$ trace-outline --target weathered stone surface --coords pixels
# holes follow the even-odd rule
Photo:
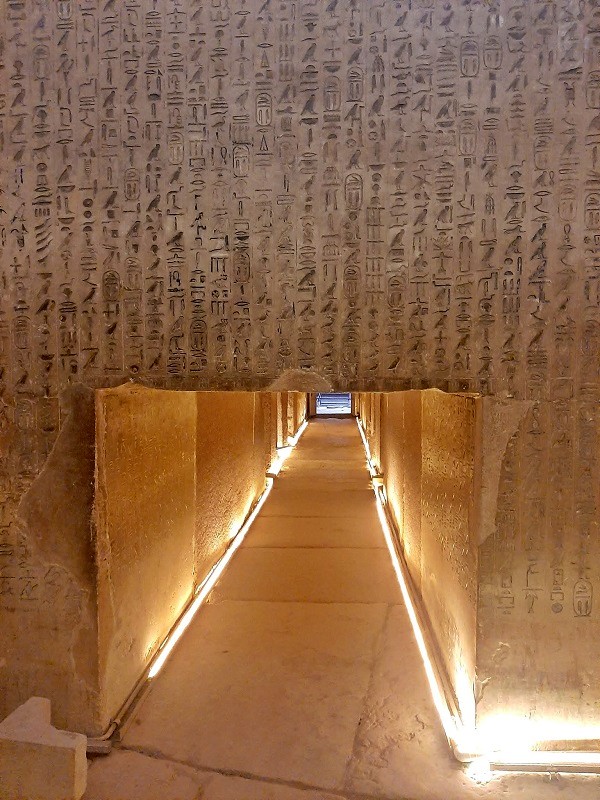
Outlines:
[[[167,392],[131,385],[97,392],[76,386],[63,394],[61,432],[54,430],[53,448],[42,460],[42,437],[29,420],[15,452],[10,447],[2,466],[15,494],[0,510],[6,527],[0,529],[0,709],[7,714],[34,692],[45,692],[52,700],[58,725],[97,736],[106,730],[191,595],[221,555],[265,486],[265,473],[276,448],[277,428],[294,433],[303,413],[302,400],[290,392],[283,405],[276,394]],[[28,457],[27,481],[18,471],[17,454]]]
[[[515,714],[532,722],[537,735],[552,736],[552,731],[570,729],[574,738],[595,738],[600,735],[600,606],[597,595],[600,578],[600,482],[598,478],[600,451],[600,416],[597,403],[559,400],[532,403],[505,441],[499,470],[494,532],[479,547],[478,673],[484,687],[477,714],[493,726],[493,717]],[[484,427],[483,448],[495,449],[497,442],[487,441]],[[496,401],[488,400],[493,409]]]
[[[474,714],[473,688],[476,678],[476,629],[478,582],[478,530],[479,526],[478,485],[480,439],[478,431],[478,400],[472,397],[451,395],[432,390],[373,398],[362,394],[359,409],[374,460],[383,473],[389,508],[400,536],[400,541],[412,582],[426,612],[437,648],[436,652],[456,697],[467,714]]]
[[[16,431],[0,433],[4,438],[0,465],[2,490],[9,492],[0,503],[0,714],[6,716],[32,695],[44,695],[52,701],[55,722],[59,727],[99,734],[96,584],[92,521],[94,483],[95,419],[93,391],[74,386],[63,393],[60,404],[47,403],[48,415],[35,417],[34,405],[25,399],[18,401],[21,412]]]
[[[169,760],[124,750],[115,750],[108,759],[97,760],[91,765],[87,790],[83,800],[345,800],[337,793],[333,795],[319,791],[312,791],[301,788],[295,788],[258,778],[252,779],[195,769]]]
[[[476,671],[476,629],[478,586],[478,489],[476,474],[479,451],[477,431],[478,401],[472,397],[452,396],[435,391],[422,392],[421,440],[422,444],[421,477],[421,592],[449,675],[467,720],[474,707],[467,699],[472,693]]]
[[[195,554],[198,577],[204,578],[208,570],[240,528],[251,507],[265,487],[265,477],[270,459],[271,443],[265,429],[265,399],[254,393],[235,392],[219,393],[197,393],[197,424],[196,465],[197,477]],[[276,419],[270,419],[276,430]]]
[[[0,800],[80,800],[86,788],[87,771],[86,748],[87,740],[84,735],[58,730],[51,725],[51,703],[47,698],[32,697],[0,723]]]
[[[211,776],[186,766],[137,753],[115,749],[109,756],[93,760],[89,767],[88,787],[83,800],[204,800],[203,787],[211,781]]]
[[[556,622],[557,645],[595,637],[598,582],[594,551],[599,517],[600,209],[597,158],[600,99],[600,8],[595,0],[467,0],[461,4],[418,0],[274,3],[269,0],[185,0],[174,7],[149,0],[113,3],[0,0],[0,615],[8,646],[0,661],[0,709],[7,711],[32,693],[69,697],[55,706],[62,722],[78,728],[97,718],[98,680],[87,654],[96,635],[87,508],[90,502],[89,457],[81,449],[91,426],[64,413],[75,387],[110,388],[128,381],[166,389],[395,390],[430,388],[486,395],[529,407],[528,430],[517,435],[522,464],[539,463],[547,480],[519,491],[512,507],[501,490],[493,509],[504,432],[498,432],[483,517],[481,620],[502,617],[511,643],[512,599],[528,620],[551,614],[534,635]],[[547,684],[549,654],[530,657],[511,644],[512,667],[529,675],[520,685]],[[585,651],[561,662],[557,686],[596,683]],[[13,659],[13,643],[25,628],[48,639],[39,663],[29,644]],[[56,476],[71,457],[82,459],[71,484]],[[498,644],[481,640],[489,678]],[[65,501],[60,514],[44,499],[53,495]],[[502,528],[519,527],[524,544]],[[57,614],[68,621],[53,638]]]
[[[97,392],[97,449],[98,459],[95,512],[97,537],[101,727],[106,729],[198,586],[225,551],[265,487],[265,479],[277,426],[276,415],[267,417],[264,409],[278,399],[247,392],[212,393],[171,392],[131,386]],[[290,392],[284,426],[296,430],[301,402]]]
[[[197,486],[196,452],[197,399],[195,393],[165,392],[137,387],[122,387],[97,393],[97,459],[95,517],[98,582],[98,645],[101,695],[100,728],[105,730],[124,702],[193,593],[196,578],[195,557],[196,498]],[[206,571],[215,562],[211,562],[203,565]]]
[[[599,465],[600,417],[597,404],[588,396],[583,400],[508,400],[453,397],[436,392],[423,392],[420,401],[420,416],[407,413],[412,395],[390,396],[385,400],[381,429],[382,464],[390,506],[393,510],[411,574],[429,615],[442,658],[457,693],[471,693],[474,684],[478,727],[485,731],[506,730],[515,725],[531,740],[548,739],[594,740],[600,736],[598,708],[600,701],[600,612],[596,596],[600,573],[598,537],[600,497]],[[359,406],[370,436],[376,440],[378,426],[368,419],[378,408],[365,398]],[[477,420],[459,410],[479,408]],[[458,665],[468,680],[456,680]],[[421,460],[421,474],[416,473],[415,460]]]
[[[478,1],[449,6],[431,0],[333,3],[273,3],[260,0],[185,0],[174,9],[143,0],[133,6],[66,2],[25,8],[12,0],[2,0],[0,92],[4,114],[0,184],[0,255],[4,282],[0,308],[3,397],[52,398],[73,379],[100,388],[130,379],[168,388],[378,389],[437,388],[523,398],[557,393],[569,398],[591,384],[597,392],[600,336],[596,240],[600,226],[594,159],[598,108],[598,10],[595,3]]]

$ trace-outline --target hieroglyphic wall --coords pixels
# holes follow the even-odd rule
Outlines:
[[[599,477],[600,423],[597,401],[561,401],[524,404],[517,415],[500,419],[506,436],[499,446],[499,437],[493,434],[494,417],[502,413],[495,400],[485,399],[487,409],[483,427],[483,478],[490,475],[490,462],[497,462],[499,469],[493,476],[498,498],[490,509],[495,523],[489,531],[484,530],[479,552],[480,567],[477,653],[481,693],[478,712],[480,720],[493,722],[494,715],[510,712],[546,725],[545,735],[550,737],[553,724],[576,723],[579,737],[595,738],[600,732],[598,711],[600,676],[600,603],[598,597],[600,582],[600,484]]]
[[[61,386],[77,381],[100,387],[130,377],[159,386],[246,388],[266,383],[287,368],[314,369],[341,387],[400,388],[432,386],[515,396],[573,395],[583,384],[597,383],[600,205],[596,158],[600,97],[600,6],[593,0],[472,0],[459,4],[417,0],[327,2],[279,0],[59,0],[1,0],[0,91],[1,154],[0,245],[3,285],[0,321],[4,396],[55,398]],[[53,404],[36,412],[52,417]]]
[[[550,485],[574,493],[552,542],[572,530],[585,542],[584,520],[596,520],[598,396],[600,265],[600,0],[466,0],[460,4],[430,0],[77,0],[0,0],[0,608],[21,613],[78,593],[68,573],[48,574],[35,549],[36,533],[17,508],[53,453],[75,383],[98,389],[131,379],[156,387],[196,389],[265,387],[287,370],[324,377],[332,388],[382,390],[435,387],[533,403],[532,420],[549,411],[531,439],[553,453],[558,429],[578,430],[565,459],[550,459]],[[556,516],[550,497],[544,501],[544,531]]]

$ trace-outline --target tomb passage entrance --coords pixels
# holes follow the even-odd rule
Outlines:
[[[316,416],[342,415],[350,415],[352,412],[352,398],[350,393],[318,393],[316,403]]]

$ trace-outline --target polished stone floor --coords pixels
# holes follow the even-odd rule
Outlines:
[[[484,784],[476,783],[451,756],[435,712],[408,619],[383,540],[356,422],[348,419],[313,420],[286,464],[262,511],[228,569],[131,718],[119,747],[91,764],[85,800],[375,800],[512,800],[590,800],[600,797],[600,777],[503,774]]]

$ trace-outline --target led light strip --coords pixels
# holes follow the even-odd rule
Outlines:
[[[196,589],[192,600],[159,649],[150,665],[147,675],[148,679],[153,679],[160,671],[177,643],[192,621],[204,601],[216,584],[225,569],[240,546],[267,499],[273,487],[275,475],[279,474],[284,462],[298,442],[309,422],[305,420],[294,437],[288,437],[289,447],[281,448],[266,477],[266,488],[242,526],[230,543],[229,547],[219,561],[215,564],[206,577]]]
[[[600,772],[600,752],[542,751],[529,751],[521,754],[513,755],[501,753],[485,756],[485,763],[491,770],[514,771],[554,771],[592,773]]]
[[[373,463],[369,445],[360,419],[357,416],[357,424],[365,449],[368,467],[372,480],[372,486],[376,499],[378,515],[392,563],[401,591],[424,667],[434,704],[447,738],[457,759],[462,762],[471,764],[471,777],[478,779],[479,775],[499,771],[537,772],[546,771],[577,773],[600,773],[600,751],[575,751],[537,750],[526,747],[516,748],[510,745],[510,733],[506,746],[488,749],[475,729],[468,729],[450,707],[435,670],[420,623],[409,585],[410,579],[396,549],[395,540],[385,507],[386,503],[382,478]],[[536,746],[543,747],[544,741],[538,741]],[[565,741],[576,742],[565,737]]]
[[[452,743],[457,740],[457,727],[456,722],[449,709],[438,683],[427,648],[425,641],[412,600],[395,547],[392,534],[379,490],[374,487],[377,504],[377,511],[395,573],[399,584],[423,663],[436,709],[440,718],[447,737]]]
[[[379,473],[373,462],[369,444],[362,426],[360,419],[356,417],[358,428],[362,439],[366,454],[367,458],[367,464],[369,472],[372,478],[376,478],[379,477]]]
[[[283,465],[304,432],[308,424],[308,420],[305,420],[300,427],[294,437],[288,437],[287,442],[288,442],[287,446],[277,448],[277,455],[271,465],[267,474],[268,477],[276,477],[280,472]]]
[[[294,436],[288,438],[288,443],[291,447],[295,447],[298,442],[306,429],[308,425],[308,421],[309,420],[305,419],[298,430]]]
[[[290,453],[292,452],[293,448],[292,446],[277,448],[277,455],[270,467],[267,476],[274,478],[280,473],[282,467]]]
[[[357,417],[358,428],[365,448],[367,458],[367,462],[372,479],[372,486],[376,499],[378,515],[392,563],[408,614],[423,663],[434,703],[449,742],[457,741],[457,726],[456,721],[449,709],[446,700],[438,682],[421,628],[400,560],[397,553],[391,528],[389,524],[382,497],[381,479],[373,463],[369,445],[360,421]]]

